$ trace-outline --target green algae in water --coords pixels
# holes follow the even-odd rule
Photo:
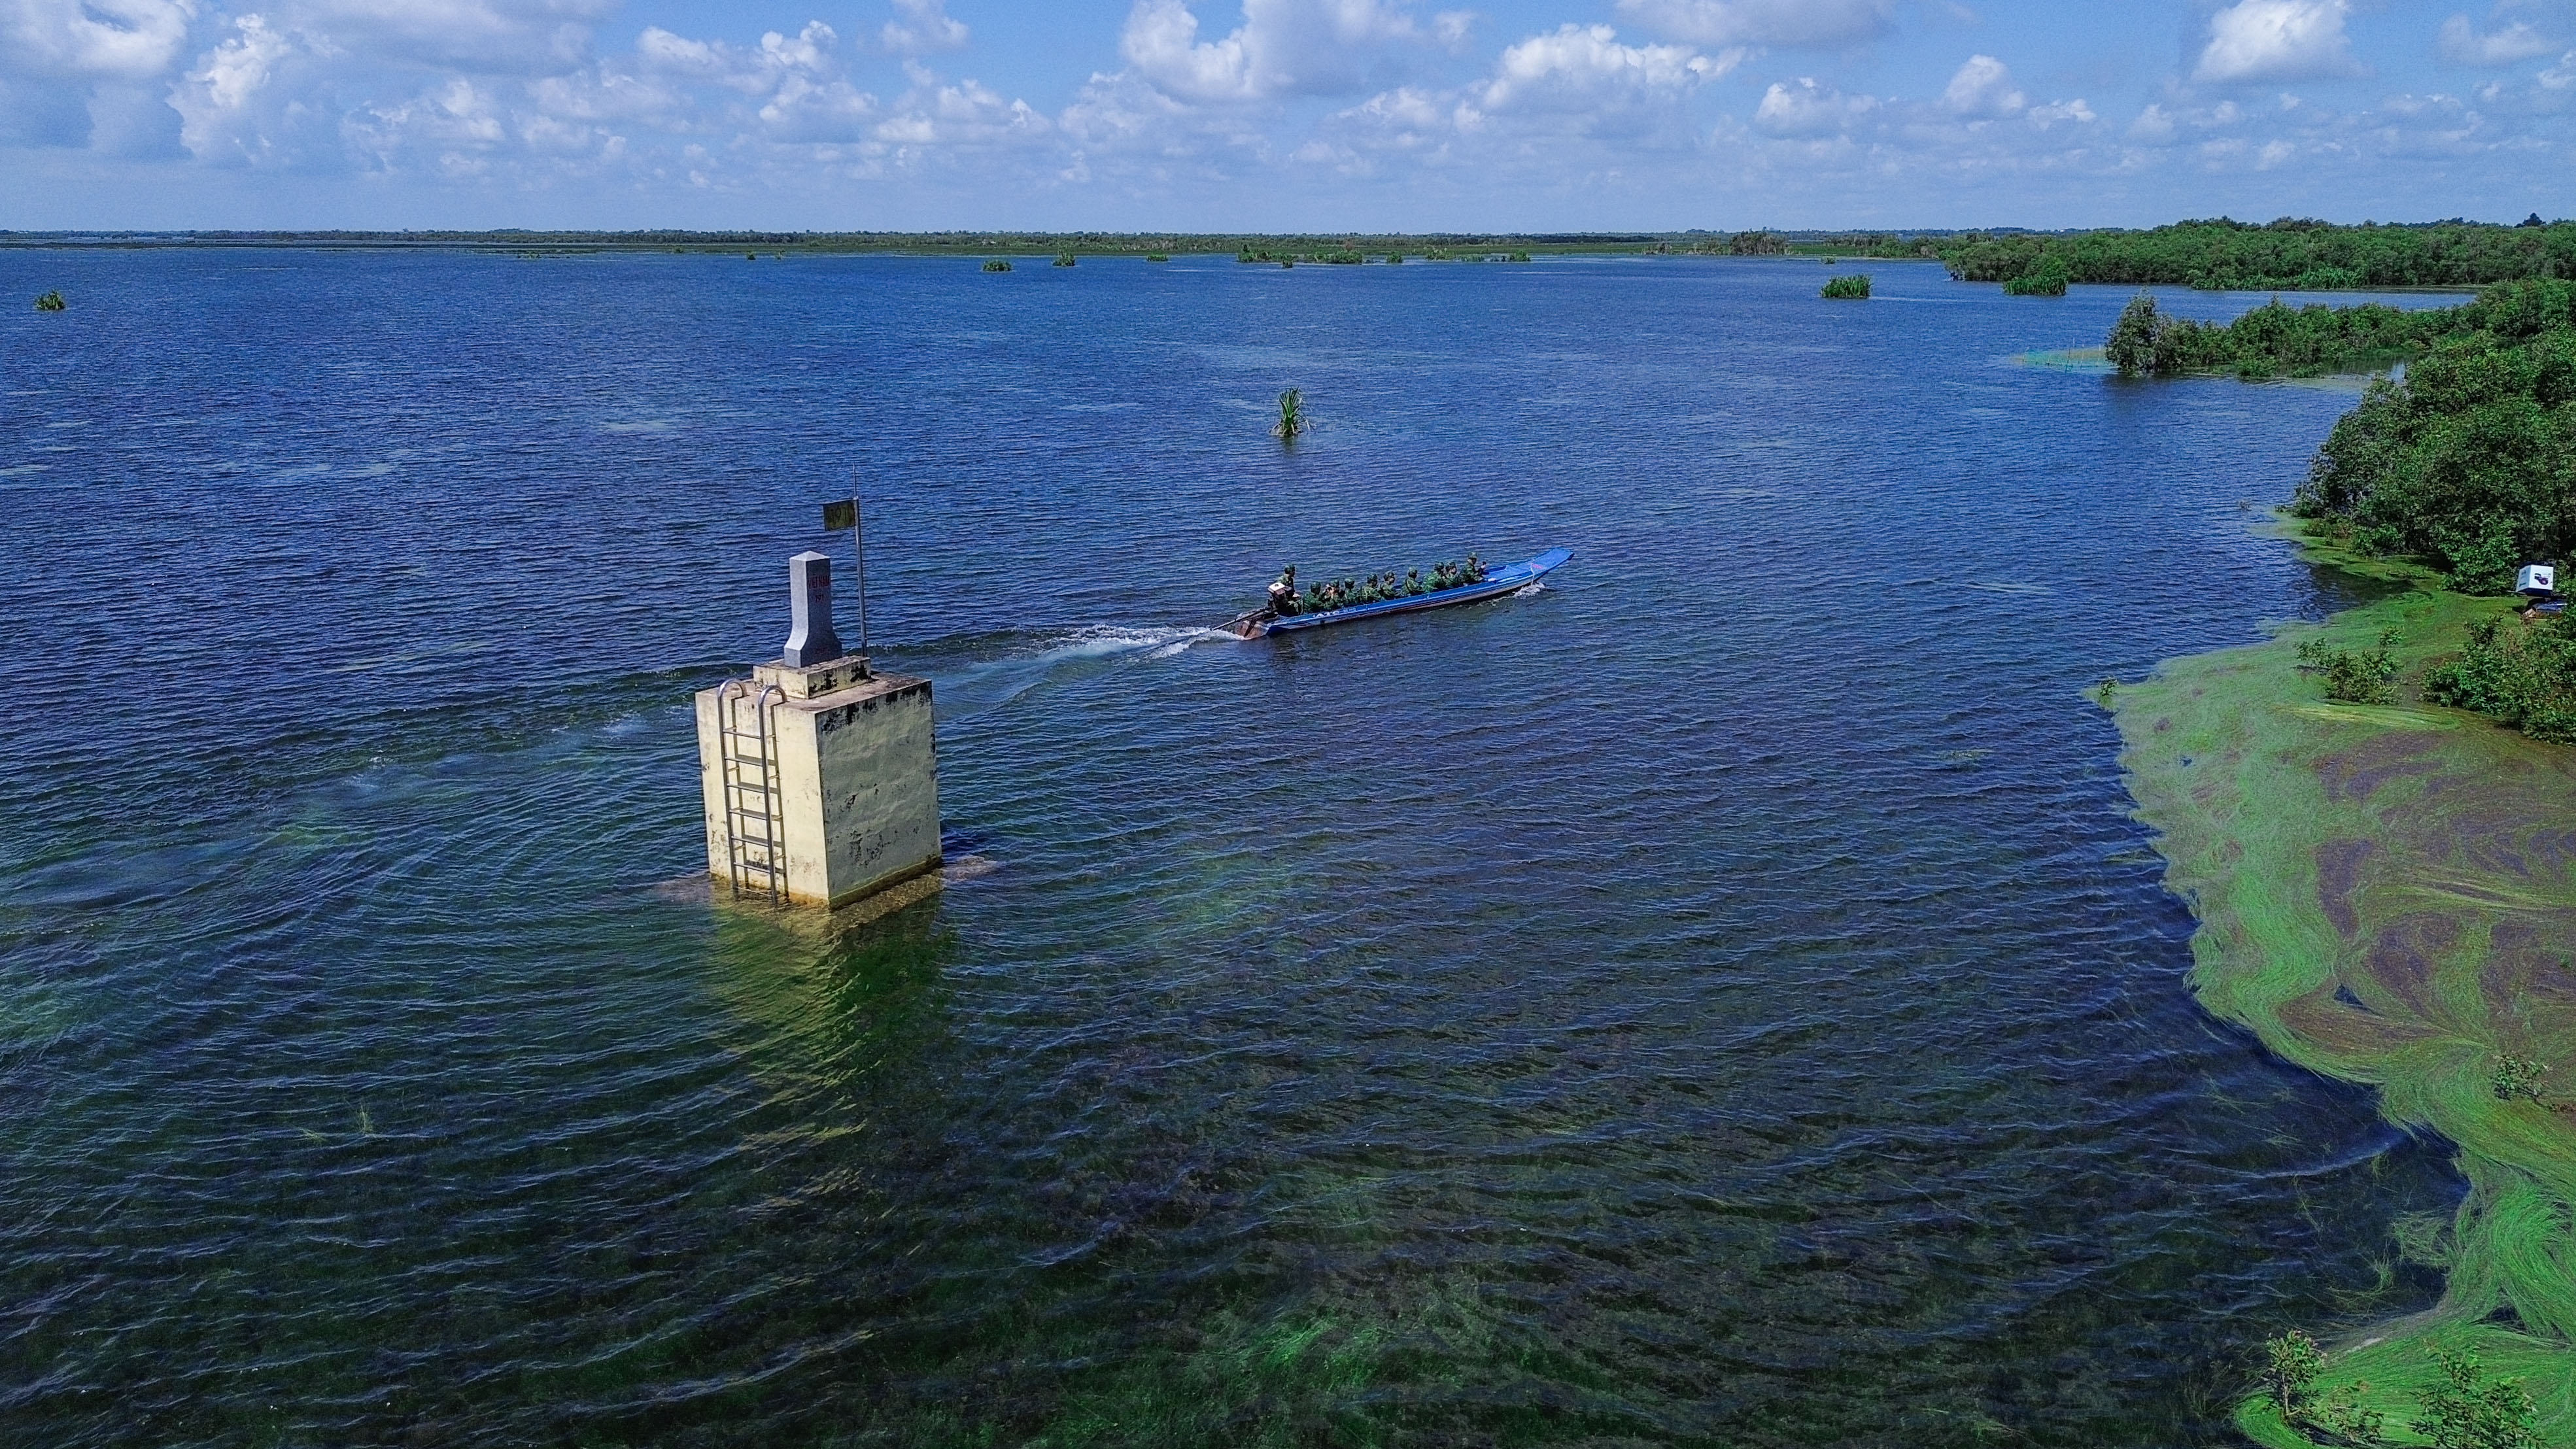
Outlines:
[[[2320,1392],[2363,1380],[2401,1442],[2419,1396],[2437,1380],[2431,1341],[2473,1346],[2496,1372],[2523,1378],[2551,1439],[2576,1438],[2576,1124],[2553,1107],[2493,1090],[2499,1062],[2520,1057],[2563,1070],[2576,1060],[2576,988],[2561,959],[2576,934],[2576,863],[2552,835],[2576,810],[2576,752],[2524,739],[2470,715],[2428,707],[2331,705],[2296,653],[2305,641],[2348,650],[2388,646],[2399,664],[2397,699],[2413,699],[2426,665],[2507,604],[2437,591],[2422,574],[2382,561],[2376,577],[2427,585],[2256,645],[2168,662],[2152,679],[2106,692],[2124,738],[2123,760],[2142,819],[2158,831],[2170,885],[2195,908],[2193,988],[2212,1013],[2246,1025],[2282,1056],[2327,1075],[2377,1087],[2389,1119],[2454,1141],[2471,1190],[2445,1235],[2402,1223],[2401,1243],[2450,1269],[2441,1303],[2331,1354]],[[2257,1442],[2287,1447],[2308,1443],[2259,1396],[2243,1404],[2236,1421]]]

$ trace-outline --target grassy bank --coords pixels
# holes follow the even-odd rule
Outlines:
[[[2426,1443],[2408,1428],[2435,1373],[2428,1342],[2475,1345],[2492,1371],[2521,1376],[2539,1406],[2545,1443],[2576,1443],[2576,1075],[2576,749],[2531,740],[2469,713],[2416,703],[2424,673],[2509,602],[2445,592],[2433,574],[2312,545],[2312,554],[2409,590],[2255,645],[2167,662],[2150,680],[2108,691],[2139,816],[2158,832],[2169,883],[2197,912],[2192,987],[2210,1012],[2249,1027],[2273,1052],[2318,1072],[2377,1088],[2388,1119],[2454,1141],[2471,1191],[2451,1223],[2417,1225],[2402,1250],[2448,1272],[2445,1295],[2432,1311],[2394,1324],[2299,1324],[2330,1344],[2323,1389],[2367,1379],[2392,1443]],[[2352,652],[2387,649],[2397,667],[2391,705],[2335,704],[2297,652],[2309,640]],[[2237,1416],[2252,1439],[2285,1448],[2310,1443],[2257,1396]],[[2497,1070],[2508,1055],[2541,1062],[2539,1100],[2499,1096]]]

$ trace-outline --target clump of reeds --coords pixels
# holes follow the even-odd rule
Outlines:
[[[1871,294],[1871,277],[1867,274],[1842,274],[1829,279],[1821,289],[1820,296],[1832,299],[1868,299]]]
[[[982,270],[989,273],[1008,272],[1012,270],[1012,264],[1009,260],[1001,258],[992,258],[984,261],[982,265]]]
[[[34,299],[34,310],[50,312],[60,312],[66,310],[66,303],[58,291],[50,290]]]
[[[1307,429],[1308,424],[1303,414],[1301,389],[1290,388],[1283,391],[1278,397],[1278,419],[1271,431],[1283,440],[1292,440]]]
[[[1072,251],[1065,251],[1058,254],[1051,264],[1057,267],[1072,267],[1076,265],[1076,259]]]

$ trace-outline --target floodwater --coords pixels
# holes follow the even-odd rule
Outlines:
[[[2136,383],[2021,360],[2099,343],[2125,294],[2013,299],[1922,265],[1876,264],[1873,301],[1821,302],[1814,262],[1638,259],[1257,269],[1214,258],[981,272],[974,260],[7,250],[0,299],[60,288],[68,313],[0,307],[0,693],[0,1440],[30,1444],[2171,1444],[2212,1439],[2263,1334],[2364,1322],[2430,1301],[2389,1225],[2457,1201],[2446,1148],[2387,1128],[2366,1096],[2275,1062],[2188,997],[2190,923],[2120,786],[2115,730],[2081,690],[2338,604],[2333,585],[2248,529],[2248,508],[2284,497],[2350,393],[2219,381]],[[785,555],[834,542],[813,526],[855,473],[868,499],[875,655],[937,684],[948,853],[991,866],[915,909],[845,929],[707,899],[687,694],[773,654],[786,630]],[[1308,578],[1564,545],[1574,559],[1533,596],[1251,644],[1202,638],[1291,559]],[[1303,387],[1316,431],[1284,449],[1266,429],[1281,388]],[[2176,295],[2169,308],[2222,316],[2260,298]]]

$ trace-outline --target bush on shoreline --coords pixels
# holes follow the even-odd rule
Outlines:
[[[2467,647],[2455,658],[2435,667],[2426,677],[2426,699],[2487,714],[2537,739],[2576,744],[2576,628],[2564,614],[2527,623],[2514,618],[2491,620],[2472,626]]]
[[[2441,314],[2453,329],[2410,365],[2403,379],[2373,382],[2358,407],[2337,422],[2291,502],[2292,513],[2316,521],[2324,533],[2368,555],[2416,558],[2446,573],[2452,587],[2466,593],[2506,593],[2517,564],[2576,554],[2576,283],[2552,281],[2492,287],[2473,304]]]

